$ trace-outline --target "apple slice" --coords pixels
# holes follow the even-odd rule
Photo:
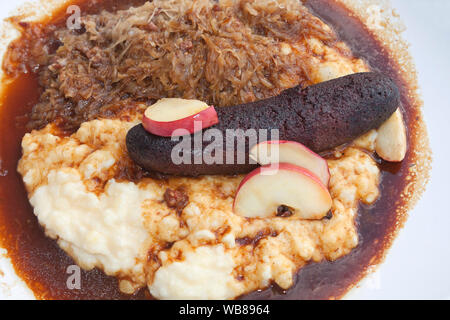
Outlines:
[[[290,208],[294,211],[292,215],[307,220],[321,219],[327,215],[332,205],[332,198],[326,186],[312,173],[306,169],[301,167],[286,163],[281,163],[277,166],[270,165],[258,168],[248,175],[242,182],[237,192],[234,204],[234,212],[238,215],[249,218],[266,218],[275,217],[281,206]]]
[[[299,143],[291,141],[266,141],[254,146],[250,152],[250,157],[255,161],[264,166],[265,165],[280,163],[288,163],[305,168],[317,176],[325,186],[329,186],[330,174],[328,164],[326,160],[303,145]]]
[[[196,100],[189,100],[174,98],[165,98],[160,100],[155,104],[149,107],[145,112],[143,120],[143,127],[149,132],[155,135],[166,137],[170,137],[176,135],[185,135],[187,133],[192,134],[219,123],[217,112],[213,106],[209,106],[204,102]],[[179,129],[182,129],[179,134],[173,132]]]
[[[407,141],[406,130],[402,114],[399,108],[378,130],[378,133],[376,141],[376,145],[375,149],[378,155],[383,159],[390,162],[400,162],[404,160],[406,154],[407,148]]]

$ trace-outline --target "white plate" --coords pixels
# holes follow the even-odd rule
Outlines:
[[[353,291],[346,297],[362,299],[450,299],[450,207],[446,201],[450,201],[449,191],[450,171],[450,143],[450,97],[446,95],[450,92],[450,20],[447,15],[450,10],[450,0],[393,0],[391,1],[407,27],[405,37],[411,44],[411,49],[419,74],[419,81],[425,105],[424,112],[433,152],[433,163],[432,178],[421,200],[412,212],[403,230],[395,241],[385,261],[374,275],[362,283],[360,288]]]
[[[355,299],[450,299],[450,214],[450,206],[445,202],[450,200],[449,189],[450,177],[449,163],[450,155],[450,98],[445,94],[450,93],[450,20],[447,15],[450,10],[450,0],[392,0],[393,6],[401,16],[407,27],[405,38],[412,44],[411,50],[419,72],[419,79],[425,104],[425,119],[427,123],[434,155],[432,178],[422,199],[412,212],[404,228],[396,240],[385,261],[374,274],[367,278],[348,294],[346,298]],[[33,298],[32,294],[14,274],[10,265],[6,259],[0,257],[0,278],[0,299],[24,299]],[[10,11],[25,1],[17,0],[13,1],[0,1],[0,18],[7,17]]]

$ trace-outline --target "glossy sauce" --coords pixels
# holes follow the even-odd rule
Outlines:
[[[35,75],[31,73],[19,77],[6,86],[2,98],[0,112],[0,244],[6,248],[18,274],[34,292],[37,298],[46,299],[147,299],[151,298],[146,288],[132,296],[123,295],[118,289],[118,282],[115,278],[106,276],[100,271],[82,272],[82,290],[68,290],[66,284],[68,276],[66,272],[68,266],[75,264],[72,259],[59,248],[56,242],[46,237],[36,218],[28,201],[26,192],[20,176],[16,171],[17,163],[21,156],[20,142],[26,131],[27,115],[39,98],[41,90]],[[388,54],[358,19],[352,17],[346,9],[332,0],[307,0],[307,6],[327,23],[335,28],[341,39],[349,45],[356,56],[364,58],[372,68],[389,75],[396,81],[402,92],[402,104],[409,130],[409,149],[406,160],[399,164],[390,164],[379,160],[382,175],[381,198],[372,206],[361,206],[357,220],[360,237],[360,245],[348,255],[334,262],[312,263],[300,270],[295,286],[286,292],[274,287],[242,297],[248,299],[324,299],[340,297],[363,277],[368,266],[378,263],[383,257],[385,249],[389,247],[392,235],[400,218],[396,213],[396,208],[402,205],[398,197],[407,184],[408,168],[414,164],[413,152],[416,145],[411,133],[414,127],[414,121],[421,116],[407,92],[407,84],[401,77],[396,64],[390,60]],[[94,13],[104,9],[112,11],[132,5],[142,4],[145,0],[104,0],[100,4],[87,1],[74,1],[81,6],[82,13]],[[65,10],[61,10],[49,24],[58,25],[66,21]]]

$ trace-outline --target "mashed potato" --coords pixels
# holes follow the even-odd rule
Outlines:
[[[167,182],[146,178],[137,183],[114,179],[123,159],[127,157],[124,141],[127,131],[136,121],[96,120],[83,124],[77,132],[69,137],[63,137],[53,125],[25,136],[22,143],[24,154],[18,169],[23,176],[35,213],[49,236],[57,240],[60,246],[74,258],[85,270],[97,267],[121,279],[121,289],[127,293],[147,285],[154,296],[163,299],[229,299],[268,286],[273,280],[285,290],[292,286],[295,273],[309,261],[334,260],[348,253],[358,245],[358,235],[354,221],[359,201],[371,203],[377,199],[380,172],[375,162],[361,147],[373,151],[374,132],[363,137],[352,146],[338,155],[339,159],[329,161],[331,176],[330,188],[333,199],[333,216],[330,220],[307,221],[296,218],[245,219],[234,214],[232,208],[234,195],[243,177],[171,178]],[[180,215],[162,201],[167,188],[175,189],[184,186],[190,202]]]

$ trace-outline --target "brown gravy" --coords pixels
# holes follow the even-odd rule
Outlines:
[[[361,206],[357,220],[360,237],[360,244],[352,253],[337,261],[311,264],[300,270],[295,287],[285,292],[276,287],[246,295],[243,299],[325,299],[341,297],[364,276],[368,267],[381,262],[397,227],[397,222],[402,220],[402,215],[395,210],[403,204],[398,196],[407,186],[408,167],[415,165],[414,149],[417,147],[411,130],[415,128],[414,123],[421,118],[420,112],[416,107],[413,97],[409,96],[407,83],[400,75],[399,68],[380,44],[359,20],[351,15],[349,11],[333,0],[306,0],[307,5],[320,17],[335,28],[342,40],[349,44],[356,56],[364,58],[373,69],[381,71],[395,79],[402,91],[402,103],[409,130],[409,149],[406,160],[399,164],[391,164],[378,160],[383,173],[382,182],[382,196],[374,206]],[[68,266],[75,264],[73,260],[60,249],[56,242],[46,237],[33,212],[20,176],[16,171],[17,163],[21,156],[20,142],[26,131],[27,115],[41,94],[36,75],[23,75],[7,84],[1,100],[0,117],[0,244],[7,249],[17,273],[28,285],[39,299],[151,299],[148,290],[144,289],[132,296],[123,295],[118,289],[118,281],[97,270],[82,273],[82,290],[68,290],[66,284],[68,275],[66,271]],[[83,13],[93,13],[103,9],[112,11],[132,5],[142,4],[145,0],[105,0],[100,3],[82,0],[73,1],[80,5]],[[52,21],[45,21],[46,24],[61,24],[66,20],[65,10],[60,10]]]

